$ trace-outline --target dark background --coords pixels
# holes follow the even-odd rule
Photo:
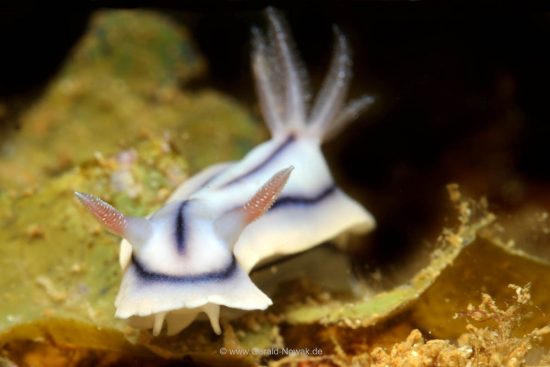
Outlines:
[[[349,37],[354,53],[354,79],[351,94],[369,93],[377,99],[375,105],[350,128],[326,146],[329,161],[339,179],[350,193],[359,198],[374,213],[380,228],[368,239],[375,245],[367,248],[369,258],[378,265],[418,247],[420,239],[432,237],[441,227],[447,204],[445,185],[450,182],[459,182],[465,191],[473,196],[486,195],[496,212],[509,213],[532,201],[550,209],[548,142],[550,138],[549,75],[550,13],[544,3],[503,3],[405,2],[383,1],[355,2],[335,1],[313,2],[303,1],[296,4],[275,3],[287,16],[298,46],[311,73],[313,86],[318,87],[328,62],[332,46],[332,25],[337,24]],[[94,10],[104,7],[119,8],[146,7],[164,12],[190,27],[200,49],[209,63],[209,76],[195,85],[218,88],[257,111],[249,64],[249,34],[251,25],[263,23],[261,11],[268,2],[237,1],[197,2],[157,1],[154,8],[148,2],[84,2],[78,7],[44,5],[38,2],[24,1],[13,5],[2,5],[0,12],[0,99],[10,106],[0,118],[0,124],[13,119],[20,109],[35,98],[60,66],[68,52],[85,30],[88,18]]]

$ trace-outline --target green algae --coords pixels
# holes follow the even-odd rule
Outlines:
[[[33,191],[20,194],[13,198],[2,196],[8,210],[0,218],[0,261],[3,271],[0,281],[0,343],[19,337],[33,337],[40,333],[60,342],[66,341],[68,332],[73,345],[92,347],[115,348],[122,342],[112,343],[113,338],[106,337],[114,331],[132,336],[132,331],[124,322],[114,319],[114,300],[122,274],[117,261],[119,239],[104,232],[77,202],[73,194],[76,190],[100,193],[124,211],[138,215],[158,208],[177,183],[160,177],[169,177],[168,172],[178,171],[187,172],[186,163],[178,152],[161,150],[162,144],[157,141],[146,140],[135,146],[136,161],[130,169],[131,175],[142,180],[139,198],[131,198],[125,191],[115,192],[112,187],[112,177],[122,168],[116,159],[92,160]],[[92,344],[87,333],[75,333],[71,323],[76,321],[87,325],[91,334],[97,334],[96,329],[104,330]],[[60,324],[60,319],[69,320],[66,324]],[[28,326],[39,322],[41,326]]]
[[[450,196],[458,214],[457,227],[444,229],[437,241],[436,250],[432,252],[430,261],[405,284],[386,291],[356,299],[336,299],[320,303],[291,304],[286,306],[283,313],[287,322],[294,324],[313,324],[338,325],[350,328],[362,328],[372,326],[406,311],[408,320],[424,330],[429,330],[433,337],[452,339],[464,332],[467,321],[464,317],[456,317],[467,309],[468,305],[478,303],[481,291],[490,293],[497,299],[505,298],[509,284],[530,284],[533,291],[532,302],[536,311],[528,318],[522,321],[521,330],[525,332],[548,325],[543,310],[550,310],[550,295],[543,290],[550,288],[550,266],[546,259],[520,249],[511,238],[518,235],[524,242],[531,238],[548,238],[548,226],[541,227],[538,232],[531,229],[529,237],[523,231],[520,237],[517,230],[505,231],[506,225],[489,210],[486,200],[475,201],[461,196],[457,185],[449,185]],[[503,231],[510,240],[502,240]]]
[[[492,223],[495,219],[494,215],[487,210],[487,203],[483,200],[479,202],[462,198],[456,185],[449,185],[451,198],[458,212],[458,226],[454,229],[444,229],[438,240],[438,249],[433,253],[430,263],[418,272],[407,284],[398,286],[390,290],[360,299],[352,300],[334,300],[321,304],[291,305],[285,313],[288,323],[306,323],[341,324],[353,328],[370,326],[393,315],[397,312],[405,308],[420,297],[431,285],[437,282],[440,275],[446,268],[450,267],[463,250],[475,240],[478,232]]]
[[[200,76],[204,69],[204,63],[193,47],[185,31],[164,17],[148,11],[100,11],[93,17],[88,31],[44,93],[21,117],[22,130],[5,143],[10,147],[0,159],[1,188],[0,195],[0,265],[3,270],[0,282],[0,346],[18,340],[41,340],[68,346],[145,353],[145,348],[132,346],[140,335],[114,316],[114,300],[121,276],[118,260],[119,239],[104,232],[74,198],[74,191],[94,192],[130,215],[145,215],[161,206],[171,192],[193,173],[211,163],[237,159],[266,135],[244,110],[219,92],[205,89],[191,93],[180,87],[188,80]]]
[[[21,131],[6,140],[0,158],[0,189],[37,186],[43,179],[53,177],[90,158],[96,151],[109,156],[124,147],[131,147],[134,141],[143,136],[169,134],[171,144],[187,157],[192,168],[197,169],[211,163],[228,160],[241,155],[263,136],[250,121],[250,116],[224,96],[210,89],[191,93],[181,88],[191,79],[199,77],[204,73],[205,65],[185,30],[166,17],[149,11],[99,11],[91,20],[89,29],[71,53],[64,65],[37,101],[20,118]]]
[[[429,263],[405,284],[388,291],[355,299],[340,296],[337,292],[350,286],[351,277],[330,275],[333,281],[346,283],[312,302],[307,295],[287,288],[296,278],[276,276],[287,283],[276,285],[298,301],[281,304],[279,297],[270,313],[259,313],[230,320],[224,319],[224,337],[215,337],[206,323],[196,322],[177,336],[153,338],[148,332],[140,333],[114,317],[114,299],[121,277],[118,261],[118,239],[105,233],[72,196],[75,190],[98,194],[126,213],[143,216],[160,207],[170,193],[190,175],[208,164],[239,158],[265,135],[244,111],[220,93],[210,90],[190,92],[180,86],[204,72],[204,63],[193,47],[186,32],[164,17],[145,11],[102,11],[93,18],[89,30],[43,95],[21,118],[22,130],[9,141],[10,149],[0,157],[1,188],[0,195],[0,290],[0,345],[19,340],[41,340],[60,345],[145,355],[152,353],[167,358],[189,356],[206,363],[218,363],[221,357],[220,348],[244,349],[282,347],[287,342],[280,333],[280,328],[300,330],[305,324],[319,330],[337,324],[339,328],[363,330],[408,312],[409,321],[439,337],[454,338],[464,327],[464,321],[453,317],[478,297],[480,285],[496,295],[510,283],[533,282],[533,301],[542,309],[549,309],[550,301],[541,289],[547,289],[548,264],[513,247],[506,246],[488,231],[496,221],[484,201],[475,202],[461,197],[455,187],[451,187],[451,198],[459,213],[457,226],[443,231]],[[305,271],[319,262],[312,252],[304,255],[310,261],[295,267]],[[260,355],[233,358],[234,363],[255,364]],[[311,272],[308,287],[325,286],[321,277]],[[489,257],[494,267],[492,274],[483,263],[471,260]],[[539,313],[526,327],[541,326],[544,320]],[[264,282],[270,283],[269,274],[263,273]],[[345,268],[348,263],[341,263],[337,269]]]
[[[466,310],[470,304],[477,304],[480,299],[480,290],[489,294],[500,303],[507,298],[509,284],[521,285],[529,288],[531,292],[529,305],[515,331],[523,335],[537,328],[542,328],[548,325],[546,313],[550,308],[550,294],[546,291],[550,286],[550,266],[546,259],[525,251],[509,242],[505,243],[500,239],[502,223],[497,221],[480,232],[479,237],[472,246],[465,249],[455,261],[454,265],[442,272],[438,279],[422,296],[414,305],[411,311],[415,322],[431,332],[434,337],[452,339],[457,338],[468,322]],[[547,337],[543,344],[549,348],[550,342]]]
[[[73,197],[74,190],[110,192],[110,170],[105,166],[105,162],[96,161],[85,164],[31,192],[18,195],[7,202],[11,213],[1,217],[0,250],[3,272],[0,287],[3,291],[0,295],[0,314],[4,316],[0,320],[1,340],[6,340],[22,333],[16,329],[21,325],[47,320],[42,330],[57,340],[58,334],[48,328],[49,320],[60,319],[75,320],[88,323],[90,327],[109,330],[124,330],[125,326],[122,322],[113,319],[114,308],[113,303],[120,277],[117,261],[117,239],[103,233],[99,227],[89,221],[84,212],[77,204]],[[124,202],[125,193],[119,193],[110,197],[116,202]],[[140,164],[138,170],[155,170],[152,165]],[[144,196],[142,205],[151,205],[153,198]],[[151,190],[145,181],[144,191]],[[167,153],[161,159],[171,159]],[[84,334],[77,332],[75,340]],[[138,146],[137,155],[142,150]],[[113,163],[111,170],[117,169]]]
[[[549,235],[547,217],[537,212],[537,218],[545,219],[545,224],[536,228],[521,226],[506,226],[509,219],[502,220],[489,211],[486,200],[475,201],[462,196],[457,185],[449,185],[451,200],[458,213],[456,228],[445,228],[438,239],[436,249],[431,254],[430,261],[405,284],[380,293],[366,292],[364,297],[354,298],[336,296],[324,302],[298,302],[285,305],[281,313],[285,320],[299,330],[294,333],[290,327],[287,343],[297,338],[296,333],[309,335],[308,347],[318,346],[329,334],[333,344],[363,344],[362,351],[388,340],[398,341],[405,337],[399,333],[414,327],[429,333],[430,337],[446,340],[456,340],[468,330],[472,321],[468,310],[489,294],[505,309],[509,304],[510,285],[519,284],[532,291],[528,302],[523,307],[522,312],[509,322],[513,327],[513,334],[528,339],[540,331],[541,337],[535,337],[541,353],[550,349],[550,337],[546,336],[549,325],[545,310],[550,309],[550,294],[545,291],[550,285],[550,267],[546,258],[522,249],[532,247],[528,240],[547,241]],[[498,320],[487,319],[480,327],[490,325]]]

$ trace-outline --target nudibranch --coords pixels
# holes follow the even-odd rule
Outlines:
[[[111,232],[126,239],[131,244],[132,254],[125,267],[125,272],[115,304],[117,317],[130,320],[134,325],[152,329],[155,335],[159,334],[166,318],[168,334],[175,334],[187,326],[202,311],[207,314],[215,332],[220,334],[219,305],[246,310],[263,309],[271,305],[271,300],[253,284],[248,275],[238,263],[232,252],[236,239],[247,225],[260,217],[271,207],[286,183],[293,167],[289,167],[278,172],[245,201],[225,200],[229,206],[220,207],[213,197],[193,197],[171,202],[147,218],[129,217],[95,196],[79,192],[75,193],[78,198],[96,218]]]
[[[220,333],[219,319],[220,305],[245,310],[268,308],[272,301],[253,284],[248,274],[258,263],[277,257],[303,251],[345,232],[364,233],[374,228],[375,220],[367,210],[343,192],[335,183],[321,151],[322,142],[336,133],[373,102],[372,97],[364,96],[346,104],[345,98],[351,77],[351,63],[349,47],[343,34],[335,30],[335,49],[327,77],[313,105],[309,107],[305,75],[284,20],[275,9],[269,8],[267,12],[268,33],[253,28],[252,64],[262,113],[272,137],[249,152],[241,161],[222,163],[209,167],[183,183],[172,195],[165,206],[147,218],[127,217],[95,196],[78,193],[78,197],[92,213],[112,232],[123,237],[120,250],[120,263],[125,272],[116,302],[116,316],[128,320],[136,327],[153,329],[153,335],[159,335],[165,322],[167,334],[176,334],[191,323],[200,312],[206,313],[215,332]]]

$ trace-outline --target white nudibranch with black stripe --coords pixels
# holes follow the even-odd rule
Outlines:
[[[312,108],[308,107],[305,72],[295,51],[284,21],[275,9],[267,9],[268,34],[254,28],[252,62],[261,109],[273,137],[254,149],[240,161],[218,164],[206,169],[185,182],[172,195],[165,206],[146,218],[127,217],[108,204],[89,194],[76,193],[78,197],[96,218],[112,232],[123,237],[120,252],[120,263],[125,272],[116,302],[116,316],[128,320],[136,327],[153,329],[153,335],[158,335],[166,322],[167,334],[176,334],[187,326],[202,312],[206,313],[215,332],[220,333],[219,317],[220,305],[245,310],[266,309],[272,301],[253,284],[248,274],[257,264],[265,260],[306,250],[344,232],[368,232],[376,224],[370,213],[336,186],[320,148],[322,141],[331,136],[372,103],[372,97],[365,96],[346,104],[345,99],[351,76],[351,63],[347,41],[339,31],[335,30],[335,49],[328,75]]]

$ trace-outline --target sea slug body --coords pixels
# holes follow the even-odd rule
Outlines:
[[[335,51],[328,74],[314,104],[309,108],[306,97],[309,93],[304,82],[304,73],[284,21],[276,10],[269,8],[266,13],[269,26],[267,34],[254,28],[252,62],[262,112],[273,138],[251,150],[241,161],[217,164],[204,170],[185,182],[172,195],[165,206],[147,218],[126,217],[108,204],[91,195],[78,193],[79,199],[110,231],[125,238],[121,243],[120,260],[124,275],[116,302],[116,317],[127,319],[136,327],[153,329],[153,334],[158,335],[166,323],[167,334],[175,334],[190,324],[200,312],[206,313],[215,332],[220,333],[219,316],[220,306],[249,310],[267,308],[272,301],[252,283],[248,274],[257,264],[272,258],[303,251],[347,231],[366,232],[374,228],[376,222],[368,211],[348,196],[335,184],[320,148],[322,142],[336,133],[373,102],[372,97],[364,96],[345,105],[345,98],[351,77],[351,63],[347,41],[339,31],[335,30]]]

